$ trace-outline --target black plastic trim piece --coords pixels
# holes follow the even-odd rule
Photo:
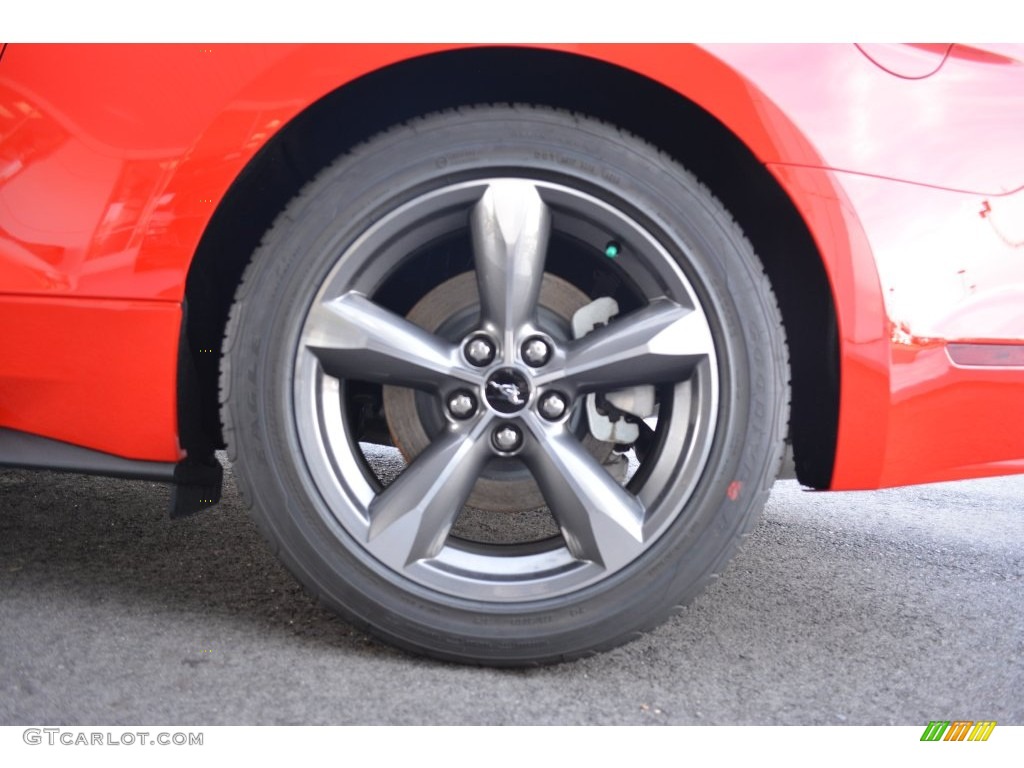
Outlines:
[[[200,459],[190,457],[175,465],[174,478],[170,503],[169,516],[174,519],[193,514],[218,503],[221,497],[223,474],[223,468],[212,453],[208,456]]]
[[[189,458],[177,463],[132,460],[12,429],[0,428],[0,467],[7,467],[71,472],[168,483],[172,485],[169,512],[170,518],[179,518],[192,514],[215,504],[220,500],[223,474],[222,466],[213,455],[200,459]]]
[[[175,478],[175,463],[132,460],[12,429],[0,428],[0,466],[66,471],[163,482],[173,482]]]

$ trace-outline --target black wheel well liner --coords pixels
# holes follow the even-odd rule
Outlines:
[[[474,103],[531,103],[576,111],[613,123],[664,150],[695,174],[723,202],[752,242],[778,297],[790,348],[792,400],[790,433],[799,481],[812,487],[828,488],[832,473],[839,408],[838,348],[835,313],[830,286],[819,255],[806,226],[787,195],[741,141],[710,114],[677,93],[632,71],[579,55],[528,48],[465,48],[407,60],[352,81],[308,107],[272,138],[248,164],[221,201],[199,243],[187,279],[182,369],[193,368],[196,386],[182,386],[179,395],[179,423],[184,447],[206,451],[209,444],[222,445],[218,390],[219,355],[230,305],[250,256],[282,208],[318,171],[346,150],[394,124],[428,113]]]

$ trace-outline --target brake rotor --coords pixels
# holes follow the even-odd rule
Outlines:
[[[449,279],[426,294],[408,313],[407,319],[426,330],[452,341],[459,341],[475,328],[479,314],[479,296],[475,273],[466,272]],[[436,434],[443,425],[444,417],[435,398],[405,387],[383,386],[383,401],[386,419],[393,442],[408,463],[414,460],[431,442],[430,433]],[[488,512],[514,512],[542,508],[545,501],[529,470],[518,460],[491,461],[477,482],[466,506]],[[591,301],[588,296],[563,279],[546,272],[540,289],[538,320],[540,327],[554,339],[564,341],[572,338],[571,324],[574,313]],[[614,445],[596,440],[587,431],[585,419],[577,417],[577,433],[587,451],[619,477],[620,457],[612,453]]]

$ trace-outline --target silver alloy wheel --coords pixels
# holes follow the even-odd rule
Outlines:
[[[303,324],[295,360],[293,404],[301,452],[332,524],[340,525],[368,556],[398,576],[455,598],[512,603],[564,595],[610,577],[639,559],[681,514],[704,468],[715,435],[720,383],[714,336],[697,294],[674,257],[636,216],[583,191],[540,179],[502,177],[460,182],[419,195],[376,221],[342,253],[317,292]],[[374,300],[387,278],[424,244],[469,227],[481,304],[478,326],[457,343],[428,332]],[[538,297],[553,232],[589,245],[595,260],[613,258],[605,249],[610,242],[638,297],[638,307],[578,340],[551,339],[537,320]],[[431,394],[446,419],[429,446],[385,489],[369,471],[343,407],[349,380],[413,388]],[[556,392],[568,399],[570,412],[581,407],[585,395],[647,384],[658,385],[660,407],[654,443],[636,474],[625,488],[585,449],[565,418],[552,420],[539,410],[547,394]],[[522,461],[533,475],[562,533],[557,539],[500,545],[466,541],[450,534],[467,499],[490,462]],[[483,367],[466,358],[465,344],[481,336],[494,340],[496,357]],[[460,392],[471,392],[479,406],[469,418],[454,418],[444,405]],[[523,344],[536,337],[550,339],[550,357],[542,364],[523,359]],[[508,451],[500,447],[514,430],[522,439]]]

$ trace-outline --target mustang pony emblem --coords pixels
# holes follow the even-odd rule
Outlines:
[[[488,382],[488,386],[495,388],[507,401],[513,405],[520,406],[526,404],[522,398],[522,394],[519,386],[514,383],[500,383],[492,380]]]

